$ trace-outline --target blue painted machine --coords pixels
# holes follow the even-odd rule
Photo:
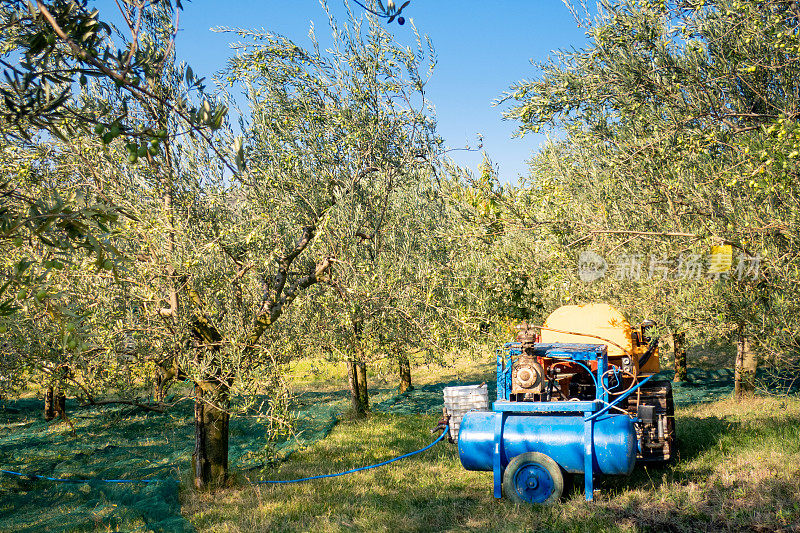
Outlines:
[[[609,364],[608,344],[540,343],[538,336],[523,331],[522,342],[508,343],[497,352],[497,398],[492,411],[472,411],[465,414],[459,431],[458,448],[462,465],[469,470],[492,470],[494,475],[494,496],[500,498],[502,494],[515,502],[552,503],[561,497],[564,474],[584,474],[586,500],[593,500],[595,474],[629,475],[637,460],[654,448],[670,450],[672,441],[669,434],[669,448],[649,429],[660,414],[654,414],[657,406],[642,403],[644,387],[654,375],[639,376],[638,367],[625,369],[617,358]]]

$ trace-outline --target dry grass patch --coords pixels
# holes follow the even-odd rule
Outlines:
[[[410,355],[413,386],[422,386],[453,381],[478,382],[485,380],[488,373],[493,373],[496,367],[494,352],[462,353],[448,356],[446,364],[426,360],[423,354]],[[296,393],[312,391],[319,392],[328,392],[339,391],[347,386],[347,370],[345,362],[319,360],[304,358],[292,362],[288,373],[289,381]],[[369,388],[390,388],[397,387],[399,382],[396,360],[385,358],[372,362],[368,367]]]
[[[607,504],[610,511],[632,518],[643,530],[687,531],[705,530],[712,531],[800,531],[800,401],[764,398],[752,398],[742,402],[727,400],[679,410],[677,422],[680,441],[680,458],[672,465],[663,469],[639,469],[628,482],[619,479],[613,482],[617,491],[616,497]]]

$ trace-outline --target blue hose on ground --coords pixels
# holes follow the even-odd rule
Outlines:
[[[337,477],[386,465],[391,463],[423,452],[429,449],[442,440],[449,430],[445,425],[443,432],[435,441],[423,448],[383,462],[343,472],[332,474],[321,475],[304,478],[289,480],[274,481],[270,480],[258,481],[258,483],[292,483],[317,479]],[[38,479],[56,482],[73,483],[101,482],[104,483],[150,483],[164,481],[168,480],[154,479],[135,480],[113,479],[75,479],[55,478],[46,476],[31,474],[27,474],[6,470],[0,470],[0,473],[26,478]]]
[[[303,478],[287,480],[263,480],[255,482],[261,484],[283,484],[300,482],[318,479],[338,477],[383,466],[400,460],[423,452],[431,448],[440,441],[441,441],[448,432],[448,428],[446,425],[440,436],[430,444],[420,449],[379,463],[358,468],[342,472],[331,474],[320,475]]]

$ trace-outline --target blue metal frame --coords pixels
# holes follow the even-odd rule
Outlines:
[[[533,402],[497,401],[493,403],[493,411],[498,412],[529,413],[533,414],[540,413],[581,413],[589,410],[592,412],[599,410],[603,405],[602,401],[596,400],[590,401],[567,401]]]
[[[587,501],[593,500],[593,478],[595,470],[594,446],[593,442],[595,413],[599,412],[608,401],[608,393],[605,386],[597,386],[595,401],[585,401],[515,402],[510,400],[512,385],[511,380],[513,365],[521,354],[521,343],[507,343],[497,350],[497,400],[493,405],[493,410],[501,414],[497,419],[494,430],[493,469],[494,498],[502,498],[502,480],[505,467],[502,463],[503,430],[507,416],[511,413],[536,415],[544,413],[572,413],[576,415],[583,414],[584,422],[584,461],[585,495]],[[608,366],[606,345],[536,343],[533,348],[534,356],[562,359],[578,362],[586,368],[580,361],[597,361],[595,384],[599,384]]]
[[[594,418],[591,416],[594,411],[586,411],[584,414],[584,464],[585,496],[586,501],[592,501],[594,491],[593,487],[594,465],[594,444],[593,440],[594,428]]]
[[[605,345],[578,344],[538,343],[534,345],[534,356],[568,360],[578,362],[580,365],[582,361],[597,361],[597,368],[595,382],[600,385],[599,381],[608,367],[607,349]],[[512,388],[512,377],[513,365],[522,354],[522,343],[515,342],[506,344],[496,350],[497,370],[497,400],[509,400]],[[596,389],[596,399],[608,402],[608,396],[607,387],[599,386]]]
[[[496,350],[497,362],[497,399],[509,400],[511,388],[511,376],[514,362],[521,354],[521,343],[513,342],[515,343],[506,343],[503,347]]]

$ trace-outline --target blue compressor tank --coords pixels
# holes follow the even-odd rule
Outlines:
[[[585,424],[583,415],[523,414],[506,414],[502,432],[501,461],[504,468],[513,457],[526,452],[540,452],[550,457],[568,473],[583,473],[585,452],[584,446]],[[593,437],[594,471],[606,474],[630,474],[636,464],[637,440],[633,421],[627,415],[603,415],[596,418],[593,425]],[[491,471],[493,467],[494,438],[497,421],[503,413],[487,411],[469,411],[462,419],[458,439],[458,447],[461,464],[468,470]]]

